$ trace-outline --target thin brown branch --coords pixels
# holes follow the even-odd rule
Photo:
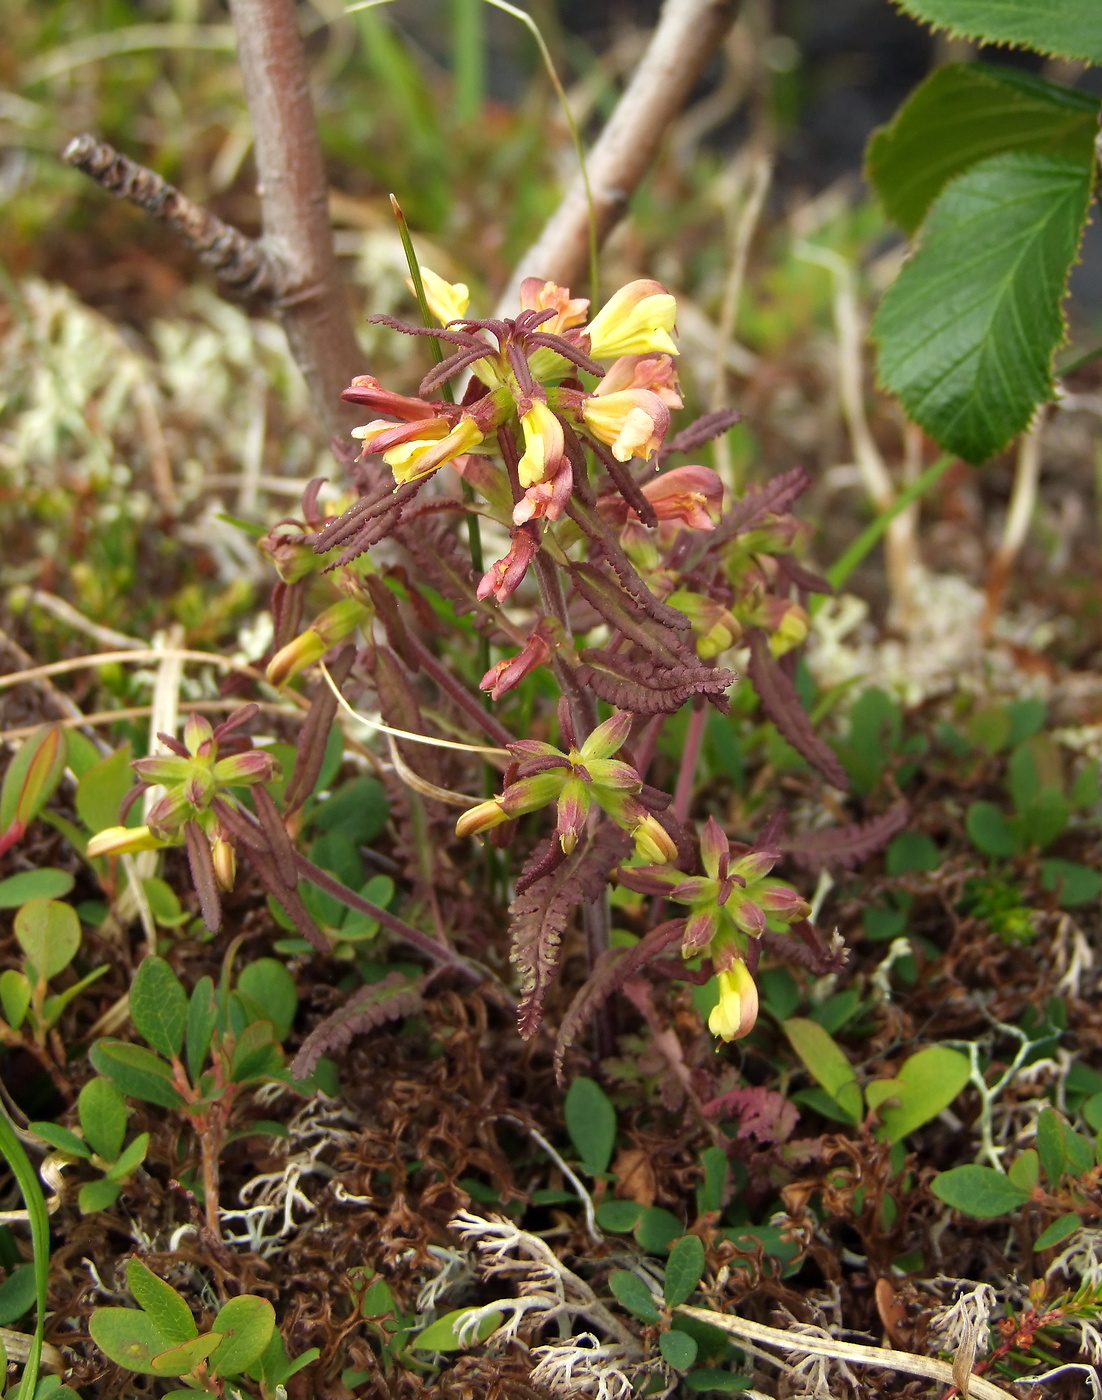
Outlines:
[[[95,180],[102,188],[119,198],[130,200],[154,218],[169,225],[236,298],[252,301],[271,299],[278,295],[282,271],[258,243],[195,203],[153,171],[133,161],[88,133],[74,138],[63,151],[63,159]]]
[[[266,253],[277,259],[284,269],[278,308],[293,354],[307,380],[316,410],[328,433],[343,434],[358,421],[356,408],[341,402],[340,394],[360,368],[361,359],[336,261],[328,212],[328,185],[309,88],[308,71],[293,0],[230,0],[246,97],[251,114]]]
[[[599,240],[603,240],[623,214],[633,192],[646,175],[669,124],[687,100],[701,72],[718,49],[736,13],[737,0],[666,0],[657,26],[643,57],[611,118],[586,159]],[[537,275],[569,286],[583,280],[587,262],[589,213],[584,184],[579,174],[536,242],[521,259],[502,301],[503,314],[512,314],[522,278]]]

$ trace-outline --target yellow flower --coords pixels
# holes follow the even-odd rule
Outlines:
[[[589,395],[581,406],[584,422],[593,435],[611,448],[615,459],[626,462],[635,456],[650,458],[661,446],[670,423],[670,409],[652,390],[628,389],[604,395]]]
[[[400,485],[430,474],[444,463],[470,450],[483,441],[483,435],[472,418],[465,415],[451,432],[441,430],[447,426],[439,419],[428,420],[424,426],[430,430],[422,436],[414,436],[383,450],[382,455],[392,470],[396,483]]]
[[[148,826],[125,827],[118,826],[105,829],[93,836],[87,844],[86,855],[90,858],[101,856],[115,856],[162,849],[169,843],[154,835]]]
[[[315,619],[312,625],[284,646],[271,658],[266,669],[267,680],[273,685],[282,686],[320,659],[329,650],[371,616],[371,609],[354,599],[343,599],[333,604]]]
[[[711,1032],[726,1041],[742,1038],[754,1027],[758,1012],[758,995],[756,986],[744,961],[736,960],[730,970],[718,972],[720,999],[709,1015],[708,1027]]]
[[[660,283],[645,278],[629,283],[614,294],[587,327],[591,356],[598,359],[658,352],[677,355],[678,351],[671,337],[676,315],[676,301]]]
[[[541,482],[555,474],[564,452],[564,437],[562,425],[543,400],[533,399],[530,410],[522,416],[521,422],[524,430],[526,448],[518,466],[519,480],[522,487],[526,488]]]
[[[469,289],[465,283],[451,284],[426,267],[421,267],[421,274],[426,300],[432,314],[444,325],[451,321],[463,318],[469,305]],[[406,280],[411,292],[416,292],[411,278]]]

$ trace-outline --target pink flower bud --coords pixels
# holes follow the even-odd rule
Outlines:
[[[654,392],[671,409],[679,409],[684,406],[678,390],[676,368],[669,354],[647,355],[625,355],[612,364],[595,390],[598,397],[627,389],[645,389]]]
[[[569,461],[562,457],[554,475],[529,487],[520,501],[513,508],[513,523],[519,525],[545,516],[550,521],[558,520],[567,506],[573,487],[573,473]]]
[[[484,576],[477,589],[478,599],[484,599],[492,595],[499,604],[504,603],[515,591],[525,576],[527,569],[539,546],[534,526],[522,525],[512,533],[510,549],[504,557],[496,562]]]
[[[479,834],[503,823],[509,819],[496,799],[492,799],[480,803],[463,813],[456,823],[456,835],[462,837]]]
[[[204,758],[213,757],[215,748],[213,727],[208,719],[200,713],[193,713],[186,719],[183,735],[183,742],[188,752],[194,756]]]
[[[218,783],[226,785],[246,785],[271,781],[279,774],[280,766],[273,755],[263,750],[253,749],[219,760],[214,767],[214,778]]]
[[[490,691],[492,699],[496,702],[504,694],[518,685],[523,678],[538,667],[548,661],[551,651],[549,643],[537,630],[530,635],[519,653],[512,657],[502,659],[487,671],[480,682],[481,689]]]
[[[564,331],[583,323],[590,304],[588,298],[571,299],[569,290],[549,281],[544,281],[536,276],[523,279],[520,288],[521,309],[537,311],[555,309],[556,316],[544,322],[539,326],[540,332],[560,335]]]
[[[382,387],[373,376],[364,375],[354,378],[351,385],[340,395],[344,401],[363,405],[378,412],[388,414],[406,421],[422,421],[433,417],[436,412],[435,406],[423,400],[395,393]]]
[[[717,516],[722,507],[723,491],[722,482],[715,472],[705,466],[689,465],[664,472],[644,484],[643,493],[651,503],[660,521],[678,521],[695,529],[714,530],[713,514]]]

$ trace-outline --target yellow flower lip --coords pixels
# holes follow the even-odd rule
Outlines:
[[[469,289],[465,283],[451,284],[427,267],[422,266],[420,270],[426,301],[432,314],[444,325],[463,318],[469,306]],[[412,280],[408,277],[406,281],[411,291],[415,291]]]
[[[627,355],[661,352],[675,356],[679,353],[670,333],[674,328],[676,313],[676,301],[659,282],[648,279],[640,279],[627,284],[614,294],[588,325],[589,353],[595,359],[616,358]]]

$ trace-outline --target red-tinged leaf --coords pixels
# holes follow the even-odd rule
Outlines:
[[[544,999],[558,969],[562,938],[574,909],[584,901],[597,899],[603,891],[613,868],[624,859],[631,841],[619,828],[607,822],[548,873],[527,884],[510,905],[512,945],[510,955],[520,974],[522,995],[518,1011],[518,1029],[525,1040],[535,1034],[542,1021]],[[530,865],[546,863],[548,851],[545,843],[535,850]]]
[[[608,650],[590,649],[580,653],[582,664],[576,673],[579,683],[592,689],[597,696],[620,709],[643,715],[676,713],[693,695],[703,695],[724,714],[729,713],[728,689],[738,681],[737,674],[727,669],[709,667],[696,660],[670,666],[653,659],[635,661]]]
[[[57,787],[68,759],[68,743],[65,731],[60,725],[50,724],[42,727],[24,741],[15,755],[5,774],[0,794],[0,849],[5,849],[21,837],[27,826],[41,810]]]
[[[784,849],[799,864],[807,869],[851,869],[885,846],[895,835],[906,827],[910,814],[909,805],[901,798],[880,815],[862,823],[805,834],[785,842]]]
[[[765,712],[786,740],[834,786],[843,790],[848,787],[848,778],[835,753],[816,733],[791,680],[772,658],[765,634],[756,629],[750,633],[750,659],[748,674]]]
[[[731,408],[724,408],[703,415],[675,436],[660,454],[662,459],[671,454],[691,452],[723,433],[740,421],[742,416],[739,411]]]
[[[751,489],[726,513],[709,541],[709,546],[721,543],[755,527],[768,516],[784,513],[811,483],[811,477],[803,467],[796,467],[774,478],[763,486]]]
[[[738,1121],[737,1139],[752,1139],[763,1144],[781,1143],[789,1138],[799,1119],[798,1107],[780,1093],[762,1086],[737,1087],[703,1105],[702,1110],[709,1118],[730,1117]]]
[[[390,973],[379,981],[362,987],[351,996],[345,1005],[324,1019],[306,1038],[290,1066],[290,1073],[297,1078],[304,1078],[310,1074],[322,1056],[344,1048],[356,1035],[363,1034],[391,1020],[415,1014],[421,1009],[422,1001],[419,983],[409,979],[405,974],[396,971]]]
[[[695,660],[695,654],[677,633],[651,618],[641,616],[633,600],[614,582],[591,564],[580,564],[571,567],[571,577],[578,592],[602,618],[627,638],[643,648],[646,653],[671,666],[689,664]]]

